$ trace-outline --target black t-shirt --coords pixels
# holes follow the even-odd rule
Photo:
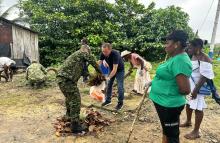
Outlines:
[[[103,53],[102,55],[101,53],[100,60],[105,60],[108,64],[111,71],[113,70],[113,64],[118,64],[118,68],[117,70],[118,72],[123,71],[124,71],[124,63],[122,57],[121,58],[120,53],[114,50],[112,50],[112,51],[108,57],[105,57]]]

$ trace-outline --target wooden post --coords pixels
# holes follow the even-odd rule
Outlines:
[[[220,0],[218,0],[218,4],[215,18],[213,30],[212,35],[210,47],[209,57],[212,58],[213,58],[214,47],[215,45],[215,41],[217,29],[219,19],[220,9]]]
[[[137,109],[135,118],[134,119],[132,123],[128,138],[127,137],[126,143],[129,143],[130,138],[134,129],[134,126],[137,119],[138,119],[141,108],[147,95],[147,92],[149,88],[151,85],[151,83],[149,83],[146,88],[145,91],[145,93],[144,93],[141,101]]]

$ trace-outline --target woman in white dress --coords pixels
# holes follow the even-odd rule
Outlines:
[[[137,93],[138,94],[142,95],[144,94],[144,90],[145,84],[150,82],[151,80],[150,73],[148,72],[152,69],[152,65],[148,62],[142,57],[139,55],[135,53],[131,53],[131,52],[126,50],[121,53],[121,56],[125,61],[130,62],[130,67],[129,72],[130,72],[134,69],[132,68],[136,68],[137,70],[134,83],[134,87],[133,92]]]
[[[188,102],[186,106],[186,112],[187,118],[186,122],[180,125],[180,127],[187,127],[191,126],[191,124],[192,112],[195,111],[195,124],[194,129],[190,133],[185,135],[185,138],[190,139],[192,140],[200,137],[200,133],[199,131],[200,127],[204,114],[203,110],[208,107],[207,106],[204,99],[205,95],[198,94],[201,87],[205,84],[207,79],[213,79],[214,75],[211,61],[209,57],[202,51],[203,45],[203,41],[200,39],[194,39],[194,40],[190,42],[189,50],[188,53],[192,55],[191,62],[192,60],[193,71],[190,79],[191,93],[191,97]]]

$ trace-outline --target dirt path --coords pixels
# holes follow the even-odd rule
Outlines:
[[[115,115],[107,111],[100,111],[105,116],[116,119],[116,122],[110,126],[105,128],[105,131],[100,133],[95,136],[75,137],[61,137],[59,138],[54,135],[55,131],[52,124],[56,119],[58,117],[63,115],[65,110],[64,103],[64,99],[58,88],[55,86],[39,90],[33,90],[25,86],[24,82],[21,80],[23,75],[18,75],[12,83],[0,83],[0,143],[124,143],[128,134],[131,123],[134,117],[133,113],[126,113],[122,112],[122,114]],[[150,101],[146,101],[144,106],[141,112],[141,116],[135,127],[134,134],[131,139],[131,143],[157,143],[161,142],[161,131],[159,121],[154,108]],[[184,140],[183,135],[191,130],[191,128],[181,129],[181,143],[220,143],[220,107],[215,104],[212,99],[206,99],[209,107],[205,112],[205,115],[201,130],[203,138],[193,141]],[[126,99],[126,108],[134,108],[141,97],[135,97]],[[82,90],[84,103],[91,99],[87,96],[88,90],[87,86],[80,89]],[[185,112],[183,112],[181,119],[185,119]],[[126,90],[132,85],[127,85]]]

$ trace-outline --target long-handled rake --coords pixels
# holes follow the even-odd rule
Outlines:
[[[136,115],[131,126],[131,127],[128,138],[127,137],[126,143],[129,143],[130,138],[133,132],[135,123],[137,119],[139,116],[140,111],[146,97],[148,93],[147,92],[149,88],[151,85],[151,83],[149,83],[145,89],[145,93],[143,94],[142,99],[137,109],[136,114]]]

